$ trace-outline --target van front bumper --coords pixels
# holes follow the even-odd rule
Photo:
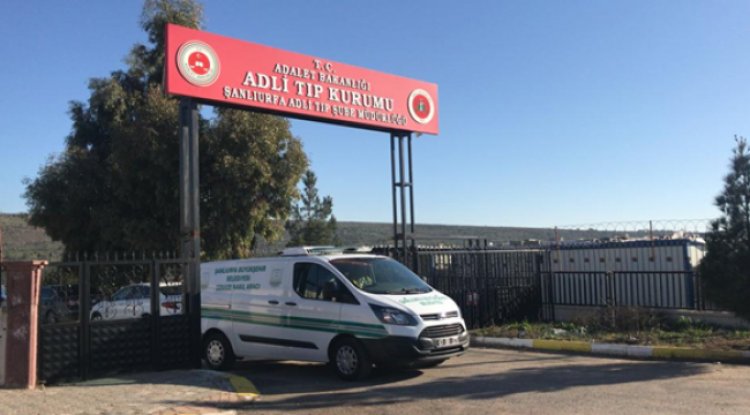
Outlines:
[[[377,339],[365,339],[361,340],[374,364],[400,365],[399,366],[438,361],[461,355],[468,349],[470,340],[468,332],[464,332],[459,335],[459,342],[448,347],[438,347],[431,338],[421,337],[417,339],[409,337],[395,336],[389,336]]]

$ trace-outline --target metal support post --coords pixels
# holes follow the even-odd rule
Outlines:
[[[398,243],[399,239],[398,228],[398,220],[397,197],[396,165],[395,150],[395,143],[396,137],[394,133],[392,133],[390,138],[391,156],[391,174],[392,196],[393,218],[393,233],[394,247],[393,256],[397,255],[398,251]]]
[[[401,251],[401,257],[404,264],[408,264],[408,250],[406,240],[406,190],[404,160],[404,144],[403,135],[398,137],[399,145],[399,175],[400,197],[401,223]]]
[[[412,160],[412,136],[410,133],[407,137],[408,160],[409,192],[410,218],[410,231],[412,235],[411,241],[412,263],[412,270],[419,275],[419,261],[416,243],[414,236],[415,232],[415,222],[414,193],[413,165]]]
[[[201,355],[200,338],[201,334],[200,321],[200,283],[199,279],[200,255],[199,172],[199,134],[198,111],[197,104],[191,99],[183,98],[180,103],[180,227],[182,237],[181,250],[181,257],[185,262],[186,267],[185,290],[189,323],[190,339],[191,348],[190,353],[192,366],[199,368],[201,364]]]
[[[411,146],[411,133],[403,132],[391,132],[391,166],[392,186],[394,254],[404,265],[411,265],[412,269],[417,273],[418,261],[416,253],[416,245],[414,239],[415,228],[414,221],[414,209],[413,176]],[[409,247],[406,239],[411,239],[412,260],[409,264]],[[404,141],[405,137],[408,145],[408,154],[405,158]],[[410,225],[409,230],[410,234],[407,238],[407,219]],[[407,199],[406,187],[409,187],[408,202]],[[407,202],[409,206],[409,216],[407,212]],[[407,179],[407,168],[408,170],[408,182]],[[398,139],[398,145],[395,144]]]

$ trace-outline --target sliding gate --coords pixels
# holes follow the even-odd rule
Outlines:
[[[199,310],[188,310],[184,283],[190,261],[162,255],[156,259],[136,259],[134,254],[127,258],[92,258],[71,262],[51,263],[44,271],[39,308],[38,376],[41,382],[46,383],[89,378],[119,372],[139,370],[154,370],[191,367],[190,344],[201,339],[191,339],[189,318],[199,318]]]

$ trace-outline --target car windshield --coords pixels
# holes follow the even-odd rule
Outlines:
[[[386,258],[363,258],[345,258],[333,260],[330,262],[358,288],[366,292],[377,294],[419,294],[429,292],[433,290],[415,274],[406,267],[394,260]]]

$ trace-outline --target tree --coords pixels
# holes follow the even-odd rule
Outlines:
[[[109,77],[89,81],[90,96],[87,103],[73,102],[70,109],[73,126],[63,153],[50,159],[34,181],[27,181],[26,197],[30,212],[30,223],[44,228],[52,238],[63,242],[67,251],[174,250],[179,246],[179,173],[178,101],[165,95],[161,84],[164,58],[164,25],[167,21],[198,29],[202,16],[201,6],[191,0],[146,0],[140,24],[148,34],[150,45],[135,45],[126,59],[129,68],[112,72]],[[299,140],[291,134],[289,121],[279,117],[218,108],[212,120],[200,119],[201,229],[204,255],[209,258],[248,256],[259,234],[270,240],[280,238],[297,192],[296,185],[308,164]]]
[[[721,217],[711,223],[711,231],[706,234],[706,254],[701,263],[699,269],[706,298],[715,303],[735,312],[739,316],[750,319],[750,249],[750,153],[745,137],[735,137],[736,143],[730,163],[730,172],[724,177],[724,191],[716,197],[715,203],[722,213]]]
[[[329,195],[320,200],[316,186],[317,178],[313,171],[307,170],[302,180],[303,190],[301,197],[301,204],[297,204],[293,209],[291,220],[287,222],[286,228],[290,234],[290,240],[287,246],[320,245],[335,245],[339,243],[336,234],[337,225],[335,217],[332,213],[333,201]]]

